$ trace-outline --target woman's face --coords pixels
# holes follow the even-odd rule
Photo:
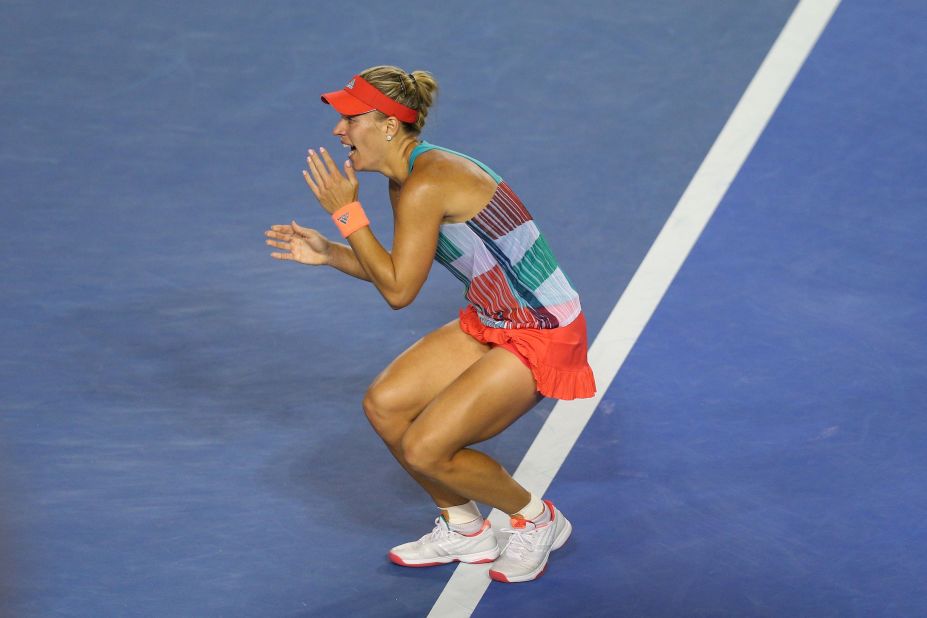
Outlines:
[[[372,111],[367,113],[351,116],[342,116],[333,130],[333,134],[338,137],[343,145],[349,150],[348,155],[354,170],[375,170],[384,152],[386,144],[385,133],[379,118],[382,114]]]

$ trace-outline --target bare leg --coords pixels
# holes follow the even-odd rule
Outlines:
[[[399,463],[425,490],[439,507],[457,506],[471,499],[451,490],[440,482],[421,473],[408,465],[401,448],[402,438],[413,422],[436,396],[489,351],[490,347],[480,343],[460,330],[459,323],[455,320],[422,338],[397,358],[374,380],[364,399],[364,408],[370,422]]]
[[[466,447],[496,436],[539,401],[534,379],[529,369],[509,351],[496,348],[485,354],[442,391],[412,423],[402,438],[401,451],[406,463],[414,471],[445,486],[458,495],[490,505],[510,514],[515,513],[529,502],[530,496],[500,465],[487,455]]]

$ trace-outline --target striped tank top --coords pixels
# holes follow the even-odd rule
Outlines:
[[[466,155],[422,141],[411,153],[408,169],[411,173],[416,158],[429,150],[436,149],[466,158],[480,167],[496,181],[497,187],[489,203],[468,221],[441,225],[435,259],[465,284],[465,299],[475,308],[482,323],[491,328],[530,328],[549,329],[569,325],[581,312],[579,296],[560,267],[530,214],[517,196],[499,176],[484,164]]]

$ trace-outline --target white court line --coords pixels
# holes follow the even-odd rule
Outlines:
[[[513,476],[519,483],[538,496],[544,494],[680,268],[758,139],[841,0],[802,0],[795,9],[704,160],[590,348],[589,358],[599,388],[595,398],[557,403]],[[489,585],[488,565],[461,565],[457,567],[429,614],[429,618],[464,618],[472,614]],[[506,515],[494,509],[490,516],[493,526],[500,527],[508,524]]]

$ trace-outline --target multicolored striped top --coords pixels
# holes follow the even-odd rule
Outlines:
[[[581,312],[579,296],[561,269],[530,214],[517,196],[499,176],[484,164],[466,155],[422,141],[411,153],[409,167],[410,173],[416,158],[428,150],[437,149],[466,158],[479,166],[496,181],[497,187],[489,203],[468,221],[441,225],[435,259],[466,285],[465,297],[476,310],[482,323],[492,328],[529,328],[552,329],[570,324]]]

